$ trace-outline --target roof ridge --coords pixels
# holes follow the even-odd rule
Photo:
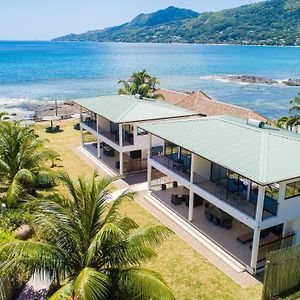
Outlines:
[[[121,114],[118,119],[119,122],[123,122],[121,120],[133,109],[139,104],[139,101],[134,102],[134,101],[133,102],[133,105],[129,107],[126,111]],[[133,99],[132,97],[128,97],[129,95],[121,95],[122,97],[127,98],[132,100],[138,100],[140,100],[135,98]],[[125,97],[123,96],[127,96]]]

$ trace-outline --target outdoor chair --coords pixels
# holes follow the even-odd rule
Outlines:
[[[189,201],[189,195],[188,194],[184,194],[180,197],[182,202],[188,203]]]
[[[213,215],[208,211],[210,210],[205,210],[205,215],[207,220],[211,222],[212,222],[213,218]]]
[[[172,194],[171,199],[171,203],[175,205],[180,205],[182,203],[182,199],[180,198],[179,198],[178,194]]]
[[[194,194],[194,203],[193,207],[201,206],[203,203],[203,198],[196,194]],[[189,206],[189,201],[186,201],[186,206]]]
[[[221,227],[228,229],[231,229],[232,227],[232,220],[233,222],[232,218],[230,218],[222,220],[221,225]]]

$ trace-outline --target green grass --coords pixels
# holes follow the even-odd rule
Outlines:
[[[211,299],[209,300],[234,299],[250,299],[252,300],[261,299],[262,284],[246,289],[242,288],[177,236],[175,234],[157,249],[158,256],[150,262],[145,265],[159,272],[171,287],[177,299],[182,300]],[[61,154],[63,161],[63,165],[62,169],[66,170],[73,179],[79,176],[87,176],[92,174],[93,170],[87,163],[76,155],[74,149],[79,146],[80,140],[79,132],[73,129],[73,121],[62,121],[61,128],[65,131],[55,134],[48,134],[44,132],[44,128],[49,125],[43,123],[36,125],[36,130],[39,135],[49,140],[48,147],[54,149]],[[141,225],[158,222],[155,218],[135,202],[128,201],[123,203],[122,207],[122,211],[134,219]]]

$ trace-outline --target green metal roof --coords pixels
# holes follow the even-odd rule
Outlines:
[[[142,124],[141,127],[149,132],[180,146],[196,154],[225,167],[260,184],[265,185],[293,178],[300,177],[300,162],[299,158],[300,148],[300,135],[296,133],[269,127],[270,128],[258,128],[247,124],[247,120],[226,116],[218,116],[216,117],[206,117],[197,119],[182,121],[176,121],[152,124]]]
[[[139,99],[134,96],[120,95],[112,95],[108,96],[104,96],[89,98],[76,99],[74,102],[89,110],[94,112],[115,123],[124,123],[141,121],[188,116],[194,115],[198,115],[198,113],[187,110],[158,100],[150,99]]]

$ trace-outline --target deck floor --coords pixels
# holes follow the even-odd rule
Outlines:
[[[193,220],[191,223],[199,230],[244,264],[249,266],[251,258],[251,251],[250,247],[252,243],[243,244],[237,240],[237,236],[248,233],[252,231],[252,229],[235,219],[233,220],[232,229],[226,229],[216,225],[206,219],[205,214],[205,210],[204,205],[200,206],[194,207]],[[180,196],[184,194],[189,194],[189,190],[182,186],[175,188],[169,188],[166,190],[155,190],[151,193],[155,196],[166,205],[185,219],[189,218],[188,217],[188,207],[183,203],[179,205],[175,205],[171,203],[171,198],[172,194],[177,194]],[[270,239],[275,238],[271,235],[264,239],[264,242],[266,242]]]

